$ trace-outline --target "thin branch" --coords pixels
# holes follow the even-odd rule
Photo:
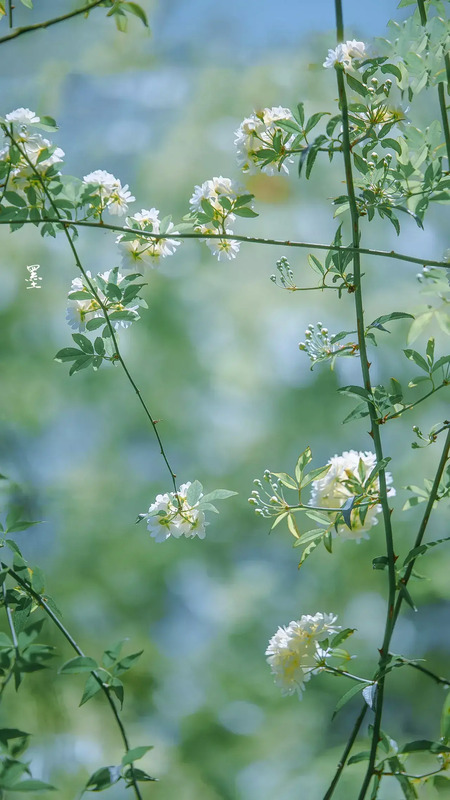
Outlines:
[[[31,596],[46,613],[77,654],[82,657],[86,657],[85,654],[59,619],[42,596],[32,588],[31,584],[5,563],[1,563],[1,568],[8,571],[9,575]],[[106,697],[118,727],[126,752],[130,751],[129,741],[117,708],[109,688],[102,680],[94,669],[91,674],[95,679]],[[133,780],[133,787],[135,791],[136,798],[142,800],[142,796],[138,784]]]
[[[437,683],[442,685],[450,689],[450,680],[439,676],[427,668],[418,663],[401,657],[397,657],[397,661],[407,666],[409,666],[421,672],[429,677]]]
[[[363,382],[368,395],[373,395],[366,347],[361,277],[359,215],[356,200],[353,178],[350,139],[350,125],[343,66],[337,63],[336,70],[340,107],[342,115],[343,151],[346,181],[351,216],[353,245],[355,249],[353,257],[355,292],[355,305],[357,321],[359,352]],[[386,474],[383,467],[378,473],[380,492],[380,498],[384,522],[386,547],[388,562],[388,596],[385,628],[382,645],[380,651],[378,689],[375,702],[375,714],[369,760],[365,777],[357,800],[364,800],[374,770],[377,748],[379,740],[384,696],[385,677],[384,670],[389,655],[389,647],[393,628],[392,624],[396,591],[395,554],[394,550],[390,508],[388,503]],[[375,410],[372,404],[367,403],[371,424],[371,431],[377,462],[383,462],[383,453],[380,432]],[[337,31],[338,42],[344,38],[343,23],[342,0],[335,0]]]
[[[396,418],[400,416],[407,411],[412,409],[434,394],[439,390],[450,385],[449,382],[445,382],[436,387],[413,403],[407,405],[399,411],[382,418],[381,422],[384,423],[392,419]]]
[[[432,486],[427,504],[418,533],[417,534],[413,549],[421,545],[425,534],[428,523],[438,492],[440,482],[449,458],[450,444],[450,430],[448,430],[438,467]],[[404,576],[400,582],[402,586],[406,587],[413,571],[417,556],[409,562]],[[403,594],[399,593],[394,612],[393,623],[395,626],[403,601]]]
[[[47,20],[43,22],[17,28],[11,33],[0,38],[0,44],[4,43],[11,40],[19,37],[26,33],[40,29],[44,29],[79,15],[87,13],[94,8],[100,5],[105,0],[96,0],[88,4],[83,7],[54,18]]]
[[[214,239],[235,240],[243,243],[269,245],[294,248],[354,253],[356,248],[352,246],[341,246],[333,244],[329,244],[258,237],[251,237],[234,234],[216,234],[195,232],[178,234],[170,232],[169,238],[178,240],[202,239]],[[140,238],[146,238],[157,241],[168,238],[168,234],[159,234],[143,231],[136,231],[129,227],[103,223],[94,223],[83,220],[72,220],[59,217],[55,218],[47,217],[42,222],[66,225],[116,231],[122,233],[136,232]],[[450,262],[418,257],[397,252],[393,250],[388,251],[359,247],[357,251],[361,254],[398,260],[420,265],[421,267],[429,266],[450,269]],[[0,225],[12,225],[12,220],[2,220],[0,215]],[[21,224],[35,224],[35,221],[27,220],[20,220]]]
[[[339,781],[347,760],[354,744],[368,709],[368,705],[364,702],[360,712],[356,720],[351,734],[348,740],[340,760],[338,763],[335,774],[327,791],[322,800],[330,800]]]
[[[372,680],[362,678],[346,671],[327,665],[324,669],[324,671],[328,672],[337,676],[346,677],[357,682],[363,683],[363,684],[367,685],[374,684]]]
[[[145,413],[151,424],[159,446],[160,452],[169,471],[177,500],[180,506],[180,501],[177,493],[176,476],[170,464],[157,428],[157,424],[146,404],[138,387],[131,375],[120,351],[114,327],[111,323],[107,309],[96,288],[83,267],[66,222],[62,217],[42,177],[25,152],[19,145],[5,125],[4,130],[38,178],[43,191],[55,214],[58,222],[62,227],[78,268],[82,274],[87,285],[101,308],[104,315],[115,350],[116,359],[121,365],[130,384],[134,390]]]
[[[448,163],[449,163],[449,170],[450,168],[450,130],[446,104],[445,95],[444,83],[440,82],[438,85],[438,93],[441,115],[446,147]]]

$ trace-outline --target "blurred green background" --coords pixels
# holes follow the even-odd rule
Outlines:
[[[205,540],[171,540],[157,545],[134,518],[171,485],[153,436],[129,385],[118,368],[69,376],[65,366],[52,361],[57,350],[72,343],[65,319],[66,294],[76,271],[64,239],[42,240],[36,229],[24,228],[14,235],[0,230],[1,400],[0,472],[11,477],[13,498],[44,523],[16,537],[28,560],[41,566],[69,629],[87,653],[96,657],[112,642],[127,636],[129,652],[145,649],[140,663],[126,678],[124,717],[133,745],[154,744],[141,764],[161,782],[143,786],[143,797],[161,800],[288,800],[323,797],[359,705],[355,699],[330,723],[336,700],[351,686],[346,680],[321,675],[309,683],[303,701],[279,696],[263,653],[277,626],[315,611],[336,612],[342,625],[359,629],[348,646],[358,657],[352,669],[365,677],[372,672],[384,626],[386,575],[371,569],[371,559],[384,553],[381,523],[361,545],[338,541],[331,556],[321,548],[299,573],[291,535],[280,526],[269,538],[267,522],[256,517],[246,500],[264,468],[290,472],[304,447],[312,446],[315,467],[346,449],[372,449],[365,420],[342,426],[352,402],[335,394],[339,385],[359,382],[358,361],[342,359],[333,373],[324,365],[313,370],[298,346],[307,325],[322,320],[332,332],[353,326],[353,297],[281,291],[269,280],[278,257],[287,255],[298,283],[313,284],[304,252],[244,244],[236,261],[218,264],[203,244],[188,242],[147,276],[148,313],[120,338],[123,352],[150,407],[180,481],[199,479],[208,491],[219,486],[239,491],[210,523]],[[61,127],[54,139],[66,151],[66,173],[81,176],[97,168],[112,171],[137,195],[134,210],[155,206],[176,220],[186,213],[194,185],[216,174],[237,178],[232,134],[244,117],[260,106],[306,104],[307,113],[336,108],[333,74],[320,65],[333,42],[334,4],[230,2],[145,3],[153,34],[131,18],[128,35],[119,34],[103,10],[0,47],[2,114],[22,105],[55,117]],[[53,670],[29,676],[16,697],[11,688],[2,706],[3,724],[32,732],[32,774],[57,785],[60,799],[73,800],[92,771],[121,757],[119,736],[101,697],[78,709],[83,678],[57,675],[57,666],[72,655],[47,623],[46,637],[59,651]],[[318,160],[312,180],[259,176],[246,180],[261,216],[238,222],[240,234],[329,242],[336,227],[329,198],[342,192],[342,165]],[[448,654],[448,568],[441,552],[433,551],[420,566],[425,578],[412,586],[420,611],[404,610],[392,649],[408,656],[429,658],[431,668],[442,674]],[[397,493],[393,502],[397,549],[403,556],[412,545],[421,513],[400,511],[408,495],[403,486],[434,476],[439,446],[411,451],[413,423],[426,429],[447,415],[442,394],[382,430]],[[399,741],[438,737],[443,691],[417,672],[401,670],[390,678],[384,728]],[[367,319],[396,310],[413,312],[424,307],[413,264],[365,258]],[[363,225],[364,245],[441,258],[445,248],[443,207],[431,209],[424,232],[405,219],[399,241],[392,227]],[[409,324],[400,321],[371,354],[375,383],[394,375],[407,383],[414,369],[402,355]],[[388,0],[374,4],[345,3],[348,37],[383,36],[387,19],[409,12]],[[112,234],[84,231],[78,242],[84,266],[95,273],[120,263]],[[42,19],[73,6],[42,1],[34,14],[18,7],[16,24]],[[356,764],[345,773],[335,798],[354,798],[363,768]],[[26,264],[41,264],[42,290],[26,291]],[[430,539],[445,535],[444,512],[438,508],[429,526]],[[421,102],[421,125],[438,113],[432,97]],[[429,327],[441,356],[449,344],[438,328]],[[398,787],[386,782],[380,800],[400,798]],[[125,796],[120,786],[109,790],[111,800]]]

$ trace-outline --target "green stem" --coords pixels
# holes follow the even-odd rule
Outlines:
[[[200,239],[232,239],[243,243],[269,245],[284,247],[353,253],[357,250],[361,254],[398,260],[422,266],[430,266],[450,269],[450,262],[423,258],[397,252],[393,250],[389,251],[378,250],[369,248],[338,245],[257,237],[251,237],[234,234],[187,233],[181,234],[170,233],[170,237],[166,234],[156,234],[144,231],[138,231],[139,237],[152,239],[156,241],[169,238],[179,240]],[[49,223],[116,231],[123,233],[133,232],[133,228],[104,223],[94,223],[83,220],[69,220],[59,217],[55,218],[47,217],[44,221]],[[12,220],[4,220],[0,219],[0,225],[10,225]],[[32,220],[20,220],[21,224],[36,224]]]
[[[15,653],[15,657],[13,662],[9,668],[7,676],[3,681],[0,690],[0,697],[2,696],[5,689],[12,677],[14,673],[19,655],[19,647],[13,618],[10,607],[7,601],[7,593],[5,583],[3,581],[2,587],[3,601],[7,617],[8,624],[11,634]]]
[[[361,710],[356,720],[351,734],[348,740],[340,760],[338,763],[335,774],[329,787],[323,799],[324,800],[330,800],[339,781],[346,764],[347,759],[351,751],[365,717],[368,710],[368,705],[364,702],[361,708]]]
[[[103,0],[96,0],[93,2],[89,3],[83,7],[54,18],[47,20],[43,22],[17,28],[12,33],[0,38],[0,44],[19,37],[20,36],[29,32],[40,29],[45,29],[49,27],[81,14],[87,13],[95,7],[100,5]],[[10,16],[11,22],[10,27],[12,27],[12,19]]]
[[[450,444],[450,430],[448,430],[438,467],[432,486],[426,508],[414,544],[413,549],[421,545],[425,534],[428,523],[438,491],[440,482],[449,458]],[[413,571],[416,559],[414,558],[409,562],[404,577],[400,580],[401,585],[406,587]],[[393,619],[393,623],[395,626],[403,601],[403,594],[400,593],[396,602]]]
[[[427,21],[427,14],[425,6],[424,0],[417,0],[417,4],[420,16],[421,23],[423,26],[426,25]]]
[[[101,308],[105,318],[115,350],[116,359],[121,365],[130,384],[134,390],[145,413],[151,424],[159,446],[161,454],[170,474],[174,490],[178,500],[178,505],[181,505],[177,494],[176,475],[172,469],[170,464],[157,428],[157,424],[150,412],[136,383],[132,377],[124,360],[121,354],[114,328],[110,320],[107,308],[98,293],[95,286],[87,274],[81,262],[72,238],[68,229],[70,223],[66,222],[61,216],[59,210],[55,204],[51,195],[42,177],[24,151],[18,144],[8,130],[5,128],[9,137],[38,178],[44,193],[56,216],[59,224],[61,225],[73,255],[77,267],[83,276],[86,283]]]
[[[7,570],[9,574],[44,610],[61,633],[78,655],[86,658],[85,654],[59,619],[41,595],[33,589],[30,583],[19,575],[15,570],[4,563],[1,563],[1,568]],[[117,708],[108,686],[104,683],[95,670],[90,673],[95,679],[106,697],[118,727],[126,752],[130,751],[129,741]],[[142,796],[138,784],[133,779],[133,786],[137,800],[142,800]]]
[[[375,714],[369,760],[367,769],[359,795],[358,800],[364,800],[375,766],[377,748],[380,736],[385,684],[385,667],[389,659],[389,646],[393,629],[393,618],[396,590],[395,558],[391,520],[391,511],[388,504],[386,474],[383,467],[379,472],[380,498],[384,522],[386,547],[388,562],[388,597],[384,636],[382,645],[380,649],[378,689],[375,702]],[[336,71],[343,128],[343,151],[346,181],[350,210],[352,229],[352,242],[355,249],[353,257],[355,292],[355,303],[360,361],[364,387],[369,395],[372,395],[372,390],[366,346],[361,277],[359,216],[354,188],[351,155],[349,117],[343,67],[336,64]],[[373,440],[376,457],[378,463],[384,460],[380,432],[373,404],[367,403],[371,425],[370,434]],[[338,40],[343,40],[342,7],[342,0],[335,0],[337,31]]]
[[[8,24],[10,29],[13,28],[13,9],[12,0],[8,0]]]
[[[450,170],[450,130],[446,104],[445,95],[444,83],[440,82],[438,85],[438,94],[443,128],[446,146],[447,156],[448,161]]]
[[[327,665],[324,669],[324,671],[328,672],[337,676],[346,677],[355,681],[368,685],[372,684],[374,682],[371,680],[365,679],[343,670]]]
[[[401,658],[396,659],[400,662],[421,672],[429,677],[437,683],[443,685],[448,688],[450,688],[450,680],[437,675],[427,668],[416,662]]]
[[[389,415],[382,420],[383,423],[400,416],[405,412],[410,410],[418,405],[444,387],[449,386],[449,382],[446,382],[433,389],[422,397],[413,403],[406,406],[399,411]]]

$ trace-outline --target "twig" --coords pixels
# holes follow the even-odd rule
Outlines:
[[[95,7],[100,5],[103,0],[95,0],[95,2],[90,3],[83,7],[54,18],[47,20],[43,22],[17,28],[12,33],[0,38],[0,44],[1,44],[16,38],[26,33],[40,29],[45,29],[49,27],[81,14],[87,13]],[[12,17],[10,17],[11,22],[10,27],[12,27]]]

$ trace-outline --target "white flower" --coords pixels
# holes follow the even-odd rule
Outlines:
[[[120,234],[115,241],[122,248],[122,268],[126,270],[135,270],[142,263],[155,267],[160,258],[173,255],[181,241],[165,237],[157,240],[145,237],[141,237],[133,239],[128,239],[128,235]],[[155,208],[148,210],[144,209],[130,217],[129,224],[135,230],[137,222],[138,229],[152,233],[159,234],[161,229],[161,222],[159,218],[159,211]],[[165,233],[178,234],[173,223],[169,222],[166,226]]]
[[[135,320],[112,320],[112,325],[116,330],[120,327],[126,329],[131,325],[133,321],[136,321],[140,318],[138,312],[139,305],[129,306],[124,306],[120,303],[116,303],[108,310],[113,311],[128,311],[133,312],[135,316]],[[111,282],[115,284],[119,287],[125,279],[121,273],[112,269],[99,274],[99,277],[103,279],[106,283]],[[108,302],[101,290],[97,291],[102,300]],[[114,275],[111,281],[110,278],[112,273]]]
[[[348,487],[347,482],[355,479],[363,484],[376,464],[376,455],[371,452],[359,452],[352,450],[343,452],[340,456],[336,455],[327,462],[331,466],[328,472],[324,477],[312,482],[310,505],[332,508],[342,507],[347,500],[356,494]],[[377,516],[381,510],[381,504],[375,503],[369,507],[363,523],[361,523],[358,509],[352,510],[351,515],[352,530],[345,524],[339,524],[337,531],[342,538],[357,540],[368,537],[367,533],[378,521]],[[390,497],[395,495],[395,490],[392,486],[392,475],[386,471],[386,481],[389,488],[387,494]],[[371,486],[372,491],[379,491],[379,480],[377,477]]]
[[[192,482],[187,482],[179,487],[176,497],[174,492],[156,496],[155,501],[149,508],[148,513],[144,516],[147,520],[147,528],[150,532],[152,537],[158,542],[162,542],[171,536],[178,538],[182,536],[189,538],[197,536],[202,540],[205,536],[205,528],[207,524],[204,513],[196,508],[189,505],[186,499],[186,494]],[[199,499],[204,495],[200,494]]]
[[[54,148],[52,153],[45,159],[38,161],[43,150],[53,148],[52,143],[47,139],[38,134],[35,134],[22,143],[22,148],[33,165],[39,172],[45,172],[49,167],[62,162],[65,152],[59,147]],[[25,168],[29,165],[25,164]]]
[[[101,317],[103,313],[97,301],[88,297],[86,300],[73,300],[69,298],[67,302],[66,319],[70,327],[74,330],[81,332],[85,330],[87,322],[95,317]],[[70,292],[75,292],[84,291],[85,289],[82,279],[78,277],[72,280]],[[90,272],[87,272],[88,277],[91,278]]]
[[[231,179],[220,176],[206,181],[200,185],[196,185],[192,196],[190,199],[190,204],[192,212],[198,212],[202,213],[203,209],[201,204],[202,200],[207,200],[212,207],[218,214],[219,219],[225,213],[229,221],[235,220],[235,215],[231,213],[227,213],[219,201],[225,197],[232,201],[236,200],[239,195],[245,194],[245,189],[239,184]]]
[[[348,54],[351,58],[355,58],[360,60],[367,57],[367,52],[365,43],[354,39],[355,40],[348,40],[346,43]]]
[[[240,246],[240,242],[232,239],[215,239],[208,239],[204,240],[213,254],[217,256],[218,261],[222,261],[234,259],[239,251]],[[232,230],[226,230],[226,234],[232,234]],[[202,231],[213,233],[217,232],[212,230],[210,231]]]
[[[291,695],[297,692],[300,699],[306,683],[312,675],[321,670],[318,662],[326,657],[328,651],[319,645],[331,635],[339,631],[342,627],[335,624],[337,617],[331,614],[325,614],[318,612],[314,616],[304,615],[297,621],[290,622],[288,626],[279,627],[275,635],[270,639],[266,654],[276,685],[280,687],[283,695]]]
[[[287,108],[279,106],[264,109],[260,112],[254,113],[249,117],[244,119],[235,134],[235,144],[237,148],[237,161],[243,171],[250,174],[256,174],[259,170],[268,175],[276,175],[279,171],[279,163],[276,161],[262,167],[260,165],[261,161],[256,154],[260,149],[272,148],[274,136],[279,132],[286,133],[276,123],[281,120],[294,120],[291,111]],[[281,163],[281,170],[288,174],[287,163],[294,163],[291,157]],[[291,136],[287,141],[285,146],[289,147],[295,137]]]
[[[359,60],[367,57],[366,43],[355,40],[348,40],[347,42],[338,44],[335,49],[329,49],[327,57],[323,64],[324,67],[331,68],[340,63],[344,68],[349,68],[351,65],[352,58],[359,59]]]
[[[120,180],[110,173],[103,170],[96,170],[83,177],[83,183],[87,186],[95,187],[98,191],[101,201],[101,206],[99,210],[103,211],[106,207],[111,214],[120,216],[126,214],[128,210],[128,204],[134,202],[135,198],[128,189],[128,185],[122,186]]]
[[[18,125],[26,125],[35,124],[40,122],[40,118],[32,111],[30,109],[21,107],[21,108],[16,109],[6,115],[5,118],[6,122],[14,123]]]

